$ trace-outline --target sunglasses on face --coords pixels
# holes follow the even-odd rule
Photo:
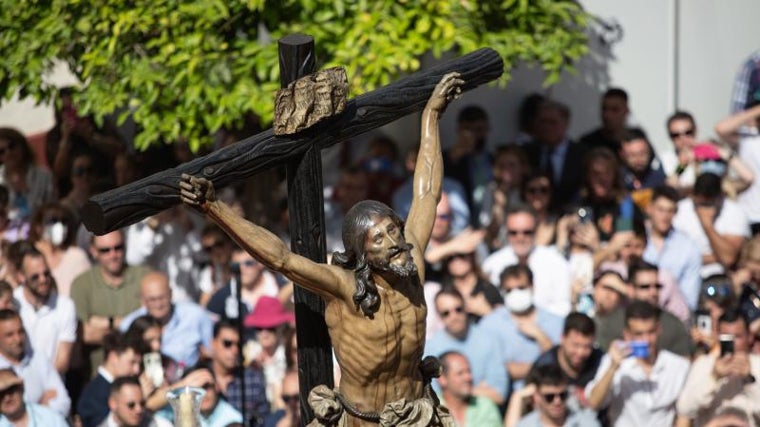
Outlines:
[[[520,235],[527,236],[529,237],[534,235],[535,234],[535,230],[529,229],[525,229],[527,230],[508,230],[508,232],[507,232],[509,236],[516,236]]]
[[[654,288],[661,290],[663,287],[663,285],[659,283],[642,283],[638,284],[635,284],[635,288],[643,290],[648,290]]]
[[[9,142],[5,147],[1,148],[0,149],[0,157],[6,154],[7,151],[12,150],[16,147],[16,146],[15,142]]]
[[[33,283],[36,283],[40,281],[43,277],[50,280],[51,276],[52,278],[50,270],[46,270],[46,271],[40,273],[36,273],[30,276],[29,277],[29,281]]]
[[[561,402],[565,402],[568,397],[568,392],[566,389],[565,391],[557,393],[541,393],[542,398],[548,403],[552,403],[557,398],[559,398]]]
[[[233,340],[225,339],[221,341],[224,348],[230,348],[234,346],[238,346],[239,345],[239,341],[237,340]]]
[[[111,252],[112,251],[117,252],[121,252],[123,251],[125,247],[124,243],[123,243],[110,247],[108,247],[96,248],[99,254],[107,254]]]
[[[289,395],[282,394],[281,397],[284,403],[288,404],[293,403],[298,403],[300,398],[301,397],[297,394]]]
[[[7,388],[4,390],[0,391],[0,399],[1,399],[8,395],[17,393],[21,391],[22,390],[22,386],[21,384],[17,384]]]
[[[458,313],[460,314],[464,312],[464,308],[462,306],[458,306],[451,310],[444,310],[440,312],[440,317],[443,318],[447,318],[450,314],[454,313]]]
[[[204,383],[202,386],[203,389],[208,390],[214,390],[216,389],[216,385],[213,383]]]
[[[684,136],[688,136],[693,137],[695,134],[695,130],[692,128],[682,132],[669,132],[669,136],[671,139],[675,139]]]
[[[726,284],[708,284],[704,289],[703,293],[709,297],[714,297],[718,296],[723,297],[729,296],[732,292],[730,285]]]
[[[126,405],[128,409],[133,410],[139,405],[140,408],[144,407],[144,402],[142,401],[129,401],[131,402],[127,402]]]
[[[45,224],[51,225],[56,223],[59,222],[64,223],[66,222],[64,218],[56,217],[51,217],[46,220],[45,219]]]

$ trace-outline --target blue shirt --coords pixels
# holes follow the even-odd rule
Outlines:
[[[246,417],[250,419],[254,415],[263,419],[270,411],[270,405],[267,399],[266,392],[266,380],[262,371],[249,368],[245,368],[245,407]],[[240,376],[236,374],[228,385],[224,395],[237,411],[241,410]]]
[[[28,417],[28,422],[27,427],[68,427],[69,425],[66,421],[63,416],[47,407],[34,403],[29,403],[25,403]],[[13,427],[9,420],[4,416],[0,416],[0,427]]]
[[[508,390],[509,381],[506,369],[502,361],[503,352],[498,341],[494,340],[476,325],[470,325],[466,337],[461,340],[442,330],[433,336],[426,344],[425,354],[437,357],[448,351],[456,351],[465,355],[470,365],[474,385],[476,386],[483,381],[498,392],[505,398]]]
[[[525,363],[534,363],[542,353],[538,344],[533,340],[522,334],[513,320],[507,308],[502,306],[496,309],[482,319],[478,326],[488,333],[494,340],[498,341],[503,352],[502,363],[520,362]],[[553,314],[535,306],[536,314],[536,324],[555,345],[559,342],[564,326],[564,317]],[[521,389],[524,385],[524,380],[512,381],[513,390]]]
[[[643,254],[643,259],[665,270],[673,276],[677,283],[686,303],[691,311],[696,310],[698,303],[701,286],[700,270],[702,265],[702,257],[698,243],[686,234],[678,230],[672,228],[663,241],[662,248],[659,252],[652,242],[651,231],[648,230],[647,245]]]
[[[194,366],[198,362],[200,355],[199,345],[209,348],[213,337],[213,322],[206,311],[197,304],[188,302],[173,303],[172,315],[164,328],[162,335],[161,352],[179,363],[183,363],[188,367]],[[143,307],[127,315],[119,325],[122,332],[126,331],[134,320],[138,317],[147,314],[147,310]]]
[[[568,415],[564,424],[567,427],[596,427],[601,425],[597,419],[595,413],[589,410],[580,410],[582,411],[575,412],[569,411]],[[531,412],[519,420],[515,427],[542,427],[543,425],[540,419],[540,414],[537,410]]]
[[[470,211],[468,206],[464,188],[459,182],[451,178],[444,177],[442,187],[444,192],[448,194],[452,217],[451,225],[452,229],[451,234],[453,235],[466,228],[470,222]],[[413,181],[411,178],[406,181],[394,192],[392,200],[392,207],[397,214],[402,218],[407,218],[411,206],[413,189]]]

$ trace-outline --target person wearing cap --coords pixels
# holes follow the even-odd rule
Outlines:
[[[62,415],[44,406],[35,403],[25,402],[23,397],[24,391],[24,383],[22,379],[18,377],[12,369],[0,369],[0,415],[0,427],[14,427],[18,426],[31,427],[68,427],[68,424]]]
[[[267,395],[269,399],[273,403],[287,368],[285,353],[282,337],[284,328],[296,321],[293,313],[286,311],[278,299],[269,297],[262,297],[252,313],[248,315],[244,321],[245,327],[254,329],[257,340],[248,342],[244,350],[245,358],[263,369],[267,383]]]
[[[267,381],[261,368],[248,365],[241,371],[239,358],[241,342],[237,324],[227,319],[222,319],[214,325],[214,336],[211,343],[211,361],[205,365],[215,378],[216,390],[220,396],[224,397],[237,411],[243,412],[247,419],[256,418],[262,418],[269,413],[270,405],[266,392]],[[245,402],[242,402],[241,389],[241,383],[244,379],[245,389]]]
[[[678,202],[678,211],[673,220],[674,227],[684,232],[692,238],[700,249],[702,254],[702,263],[701,276],[705,277],[711,274],[720,273],[731,266],[737,261],[743,242],[751,236],[748,219],[737,203],[725,197],[721,189],[721,178],[713,173],[704,173],[697,178],[692,195]]]

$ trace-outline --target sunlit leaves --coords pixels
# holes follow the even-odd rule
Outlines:
[[[49,0],[41,3],[24,0],[1,0],[0,23],[0,99],[11,99],[16,93],[46,102],[56,93],[45,78],[58,58],[68,64],[82,83],[83,91],[77,95],[80,108],[100,118],[115,113],[121,122],[131,115],[140,130],[136,142],[139,147],[185,139],[195,148],[210,142],[214,131],[240,122],[245,114],[255,113],[267,123],[272,120],[274,91],[280,86],[276,39],[299,31],[315,37],[319,67],[346,66],[352,97],[373,89],[419,69],[421,55],[431,51],[436,57],[452,50],[459,55],[488,45],[500,52],[508,68],[519,61],[537,62],[547,73],[547,85],[556,81],[562,71],[587,52],[585,30],[589,17],[574,0],[147,0],[86,2],[78,0]],[[508,72],[500,83],[508,82]]]

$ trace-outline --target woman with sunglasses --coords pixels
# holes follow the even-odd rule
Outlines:
[[[84,250],[74,244],[77,227],[76,223],[71,212],[60,203],[54,202],[42,206],[32,217],[30,228],[29,239],[44,256],[55,280],[59,294],[69,296],[72,283],[76,277],[90,268],[90,262]]]

